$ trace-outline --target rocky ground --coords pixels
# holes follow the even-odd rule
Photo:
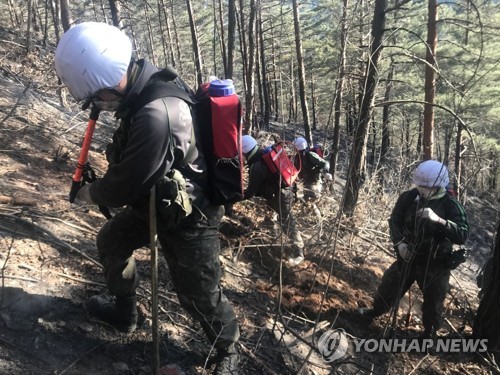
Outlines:
[[[67,200],[72,176],[86,124],[86,115],[73,103],[64,108],[57,93],[57,80],[53,72],[52,49],[39,46],[28,56],[9,30],[0,30],[0,269],[0,374],[150,374],[152,352],[150,265],[149,248],[138,249],[136,257],[141,277],[139,305],[143,320],[136,333],[126,336],[91,318],[83,305],[90,296],[106,291],[94,243],[95,235],[105,220],[95,207],[71,204]],[[314,204],[297,203],[294,209],[306,241],[306,259],[299,267],[289,268],[282,261],[282,239],[269,224],[272,217],[258,199],[235,204],[235,216],[225,218],[221,229],[222,261],[224,268],[223,286],[239,317],[242,335],[239,347],[243,374],[459,374],[489,374],[497,368],[490,354],[443,353],[357,353],[352,350],[354,338],[375,338],[386,334],[389,317],[379,318],[371,327],[365,324],[351,311],[371,304],[371,297],[384,271],[392,261],[386,221],[396,197],[396,192],[375,197],[368,185],[362,196],[362,202],[355,217],[349,220],[339,219],[337,213],[342,185],[329,186],[329,193]],[[478,303],[478,290],[475,279],[490,250],[498,209],[496,197],[469,196],[466,205],[473,233],[467,246],[470,256],[452,275],[452,287],[446,301],[446,323],[439,335],[445,337],[458,337],[470,335],[473,315]],[[200,328],[179,306],[165,262],[160,260],[160,352],[162,373],[204,374],[213,371],[210,348]],[[402,303],[395,327],[397,337],[412,338],[421,331],[419,304],[422,297],[415,287]],[[346,356],[331,364],[318,351],[318,339],[326,330],[343,328],[352,344]],[[111,117],[101,116],[89,159],[99,175],[106,169],[103,152],[115,124]]]

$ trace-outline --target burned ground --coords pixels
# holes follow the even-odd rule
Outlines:
[[[105,220],[95,207],[71,204],[67,201],[72,175],[86,123],[85,114],[74,104],[62,107],[58,96],[50,49],[38,47],[27,56],[12,34],[4,29],[1,36],[0,162],[0,374],[151,374],[151,299],[149,249],[140,249],[135,253],[141,278],[139,293],[141,325],[134,334],[126,336],[91,318],[83,305],[91,295],[106,291],[93,239]],[[342,328],[352,338],[375,338],[387,334],[389,317],[380,318],[371,326],[364,324],[352,311],[368,305],[384,271],[393,260],[390,248],[386,220],[397,195],[396,191],[377,195],[367,186],[355,217],[347,220],[337,216],[342,187],[342,181],[330,187],[327,195],[314,204],[297,203],[293,208],[306,242],[306,260],[296,268],[289,268],[283,262],[282,241],[287,240],[268,225],[271,215],[259,199],[236,203],[233,217],[225,218],[221,230],[223,286],[239,317],[242,334],[240,348],[243,374],[290,374],[300,372],[313,374],[404,374],[487,374],[496,369],[488,355],[424,353],[349,353],[343,360],[327,363],[317,350],[318,338],[329,329]],[[471,257],[453,273],[451,289],[446,301],[446,323],[439,335],[448,337],[461,337],[471,334],[473,316],[478,304],[478,291],[475,278],[490,250],[497,213],[495,198],[470,196],[466,204],[472,231],[467,247]],[[180,308],[165,262],[160,260],[160,350],[163,373],[210,374],[212,353],[200,327]],[[409,297],[403,299],[393,335],[411,338],[421,332],[420,311],[421,293],[414,287]],[[103,152],[115,125],[113,118],[102,116],[92,146],[90,160],[99,175],[106,169]]]

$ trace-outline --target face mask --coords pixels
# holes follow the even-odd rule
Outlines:
[[[424,187],[416,186],[418,187],[416,187],[418,191],[420,196],[425,199],[428,199],[434,195],[437,189],[436,188]]]
[[[94,100],[93,102],[100,110],[107,111],[113,111],[113,112],[117,111],[121,104],[121,100],[110,101]]]

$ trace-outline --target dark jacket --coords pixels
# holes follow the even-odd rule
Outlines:
[[[389,220],[390,236],[395,245],[401,242],[407,242],[416,253],[415,261],[424,263],[430,260],[440,261],[445,260],[451,252],[453,244],[464,244],[468,237],[469,227],[465,211],[461,204],[444,189],[436,196],[440,198],[427,200],[420,197],[417,189],[412,189],[401,194],[396,203]],[[428,206],[438,215],[448,222],[444,225],[421,219],[417,214],[419,210]]]
[[[263,160],[262,155],[263,150],[260,148],[248,158],[247,163],[249,167],[248,184],[243,197],[247,200],[253,196],[259,196],[265,199],[270,200],[278,196],[281,188],[282,192],[291,192],[291,188],[281,181],[281,176],[277,173],[272,173]]]
[[[178,164],[188,152],[190,146],[193,123],[190,110],[187,104],[180,99],[172,97],[157,99],[147,104],[129,119],[127,109],[140,96],[143,89],[153,74],[160,71],[147,61],[141,60],[137,62],[139,70],[136,77],[132,79],[131,85],[116,116],[121,119],[120,125],[113,137],[113,143],[107,151],[109,165],[108,169],[102,178],[98,179],[91,185],[90,192],[92,198],[96,204],[111,207],[117,207],[133,204],[143,200],[149,193],[152,187],[172,168],[180,169],[187,181],[187,190],[195,204],[200,205],[206,201],[203,191],[206,186],[206,163],[197,146],[192,157],[193,161],[184,167],[178,168]],[[169,138],[170,132],[171,128],[174,144],[174,152],[172,152]]]
[[[321,180],[320,176],[322,172],[328,172],[330,167],[329,162],[320,157],[316,152],[309,150],[300,151],[295,158],[295,164],[296,168],[300,168],[299,178],[303,180],[307,184],[313,184]]]

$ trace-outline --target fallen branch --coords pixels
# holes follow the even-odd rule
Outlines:
[[[102,283],[96,282],[71,276],[58,272],[54,272],[54,274],[55,274],[62,277],[75,281],[91,285],[106,287],[106,284]]]
[[[249,349],[240,341],[240,346],[243,351],[247,354],[257,363],[265,369],[266,369],[266,373],[276,375],[280,374],[276,372],[263,361],[261,360]]]
[[[408,374],[409,375],[413,374],[429,356],[428,352],[414,367]],[[437,359],[436,357],[432,363],[431,361],[431,364],[438,360]]]
[[[31,82],[27,84],[22,93],[18,98],[16,102],[7,115],[0,121],[0,125],[4,123],[8,118],[12,116],[22,99],[25,95],[28,89],[30,88]]]
[[[18,350],[26,355],[30,358],[33,358],[37,360],[46,364],[50,364],[50,363],[35,354],[24,349],[7,340],[2,337],[0,337],[0,342],[2,342]]]
[[[32,226],[49,236],[48,240],[64,247],[75,252],[99,267],[102,268],[101,264],[92,258],[76,248],[71,245],[60,239],[54,234],[50,231],[38,225],[18,217],[14,215],[0,213],[0,217],[5,217],[19,221],[24,224]],[[2,228],[7,230],[24,236],[29,238],[29,235],[24,233],[17,232],[5,227],[0,226]]]
[[[121,338],[119,337],[118,337],[114,339],[106,342],[103,342],[97,345],[86,352],[85,352],[80,356],[78,357],[66,367],[62,370],[61,371],[57,371],[54,373],[60,375],[64,374],[74,366],[78,362],[89,354],[98,349],[108,344],[119,340]]]
[[[52,220],[57,221],[74,229],[80,230],[80,231],[95,235],[98,232],[96,231],[88,228],[82,227],[72,223],[62,220],[62,219],[50,216],[43,215],[31,214],[31,216],[39,218]]]
[[[25,206],[35,206],[37,205],[37,201],[29,198],[19,197],[12,197],[4,195],[0,195],[0,204],[22,205]]]
[[[38,280],[32,278],[26,277],[18,276],[2,275],[1,277],[4,279],[13,279],[25,281],[36,283],[38,283]]]

